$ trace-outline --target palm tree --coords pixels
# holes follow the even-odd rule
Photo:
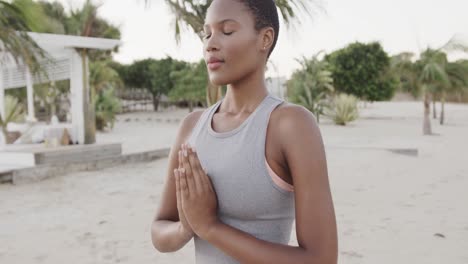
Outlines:
[[[453,94],[462,93],[468,89],[468,69],[467,65],[460,62],[448,62],[446,65],[445,70],[447,77],[448,81],[444,83],[440,87],[441,112],[440,113],[440,124],[443,125],[445,117],[445,109],[444,107],[447,94]]]
[[[91,0],[87,0],[80,9],[72,10],[70,16],[65,23],[65,33],[72,35],[79,35],[85,37],[97,37],[120,38],[120,33],[118,29],[111,26],[97,16],[97,12],[100,6],[92,3]],[[89,81],[87,74],[83,74],[83,78],[85,99],[85,107],[86,111],[85,118],[85,144],[90,144],[95,143],[95,134],[96,130],[95,117],[95,98],[96,92],[92,87],[88,87]],[[93,57],[90,59],[105,59],[107,56],[101,52],[90,51],[89,49],[84,48],[77,51],[81,54],[83,69],[84,73],[88,72],[88,57]]]
[[[106,89],[114,88],[118,89],[122,87],[123,83],[117,71],[113,69],[110,65],[111,61],[97,61],[95,62],[91,62],[89,66],[89,79],[90,85],[96,94]]]
[[[32,25],[34,24],[30,18],[24,13],[20,7],[15,4],[0,0],[0,53],[9,53],[16,63],[22,62],[30,68],[31,72],[36,72],[40,70],[40,61],[46,58],[47,56],[46,52],[40,47],[37,44],[26,32],[32,31]],[[7,63],[9,58],[5,56],[0,56],[0,65]]]
[[[328,95],[332,94],[334,91],[332,74],[328,69],[328,62],[325,60],[320,60],[319,57],[322,51],[316,54],[310,59],[303,58],[297,61],[301,64],[301,69],[293,73],[292,77],[288,82],[288,96],[292,102],[298,103],[302,105],[312,112],[317,118],[318,123],[322,114],[327,103],[326,100]]]
[[[431,73],[433,73],[433,69],[437,67],[437,62],[432,60],[431,55],[434,53],[423,53],[420,60],[413,62],[414,53],[404,52],[392,57],[391,64],[394,74],[398,75],[400,80],[400,88],[405,91],[409,91],[413,96],[418,97],[421,93],[423,97],[424,112],[423,123],[423,134],[428,135],[432,134],[432,130],[430,120],[430,96],[429,91],[433,81]]]
[[[468,60],[464,59],[460,60],[454,62],[447,65],[447,72],[448,72],[452,87],[452,92],[458,99],[461,103],[461,98],[464,94],[468,93]]]
[[[456,93],[462,93],[468,89],[468,63],[461,62],[448,62],[446,54],[440,50],[428,49],[421,54],[421,58],[413,64],[412,60],[413,54],[409,53],[402,53],[392,57],[392,64],[393,70],[400,78],[401,89],[412,93],[416,98],[418,94],[423,94],[424,111],[423,132],[425,135],[432,134],[430,119],[430,104],[432,99],[434,108],[437,94],[441,101],[440,124],[444,124],[445,114],[445,102],[447,94]]]
[[[174,16],[174,32],[177,43],[180,43],[181,29],[183,25],[188,26],[191,30],[197,34],[201,41],[203,37],[202,34],[203,26],[206,14],[212,0],[165,0],[166,3],[170,8]],[[319,4],[310,0],[282,0],[280,1],[275,1],[277,7],[284,21],[288,25],[293,25],[293,22],[300,22],[298,18],[299,10],[309,15],[311,14],[311,5],[315,4],[316,8],[320,8]],[[211,105],[221,98],[222,94],[221,87],[217,87],[208,82],[206,95],[207,105]],[[150,0],[144,0],[148,4]]]
[[[77,51],[80,53],[82,61],[83,83],[84,85],[83,90],[84,94],[85,116],[85,144],[90,144],[95,143],[95,135],[96,131],[95,120],[94,93],[91,88],[90,90],[88,77],[86,73],[88,72],[88,49],[84,48]],[[93,5],[90,0],[87,0],[81,9],[71,11],[71,16],[66,27],[69,33],[86,37],[90,37],[93,24],[96,21],[98,6]]]
[[[468,85],[468,70],[467,65],[460,62],[448,62],[446,54],[440,50],[433,50],[427,49],[422,55],[421,61],[425,64],[422,73],[421,78],[427,87],[433,94],[437,93],[439,95],[441,103],[440,124],[443,125],[445,117],[445,103],[447,94],[453,94],[464,91]]]
[[[99,61],[95,62],[91,62],[89,67],[90,73],[89,71],[90,86],[91,90],[95,91],[96,95],[95,106],[94,104],[96,115],[96,128],[99,130],[104,130],[104,128],[108,126],[112,129],[115,119],[116,113],[121,111],[121,106],[120,102],[116,96],[115,91],[123,86],[123,83],[117,71],[109,66],[110,61]]]
[[[424,91],[425,121],[423,125],[423,131],[425,135],[433,133],[432,132],[427,122],[426,118],[429,118],[429,113],[430,111],[429,106],[430,102],[429,93],[437,89],[437,86],[441,87],[446,85],[449,81],[445,68],[448,62],[446,54],[438,50],[428,49],[422,53],[419,61],[421,65],[420,81],[422,85]]]

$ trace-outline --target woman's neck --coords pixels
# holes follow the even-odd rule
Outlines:
[[[243,79],[235,83],[229,84],[221,106],[219,110],[221,112],[226,112],[235,114],[238,113],[246,112],[250,113],[253,112],[260,102],[264,99],[268,92],[265,82],[264,76],[264,72],[263,70],[257,71]]]

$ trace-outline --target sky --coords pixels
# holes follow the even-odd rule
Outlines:
[[[439,48],[454,36],[468,44],[468,0],[374,0],[320,0],[321,8],[317,8],[311,17],[301,16],[301,24],[290,30],[282,23],[277,45],[270,58],[272,64],[266,75],[272,77],[283,76],[288,78],[299,65],[296,60],[302,56],[310,57],[322,50],[328,53],[357,41],[364,42],[379,41],[390,56],[405,51],[418,53],[428,47]],[[102,0],[94,2],[102,4],[98,14],[121,29],[123,44],[114,59],[122,63],[131,63],[135,60],[150,58],[160,59],[169,56],[174,58],[194,62],[203,58],[202,44],[196,35],[189,30],[183,31],[180,45],[176,43],[174,36],[173,16],[163,0],[150,0],[150,5],[146,6],[144,0]],[[59,0],[66,7],[79,8],[84,0]],[[455,53],[448,56],[453,60],[467,55]]]

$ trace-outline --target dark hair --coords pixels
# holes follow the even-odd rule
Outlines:
[[[274,0],[236,0],[245,4],[247,8],[251,11],[254,16],[255,20],[255,29],[258,31],[266,27],[272,27],[274,31],[274,38],[272,46],[268,54],[267,59],[274,49],[278,38],[279,28],[279,20],[275,2]]]

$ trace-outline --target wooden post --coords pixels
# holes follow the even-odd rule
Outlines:
[[[36,121],[35,114],[34,105],[33,86],[33,82],[31,73],[28,66],[26,64],[25,69],[25,76],[27,91],[27,111],[28,115],[27,116],[27,120],[32,122]]]
[[[5,118],[5,92],[3,82],[3,69],[0,69],[0,114],[2,118]]]
[[[85,140],[85,115],[83,89],[84,89],[83,78],[83,73],[82,60],[80,54],[75,51],[71,51],[70,70],[70,81],[71,103],[71,115],[73,131],[75,135],[79,144],[84,144]]]

